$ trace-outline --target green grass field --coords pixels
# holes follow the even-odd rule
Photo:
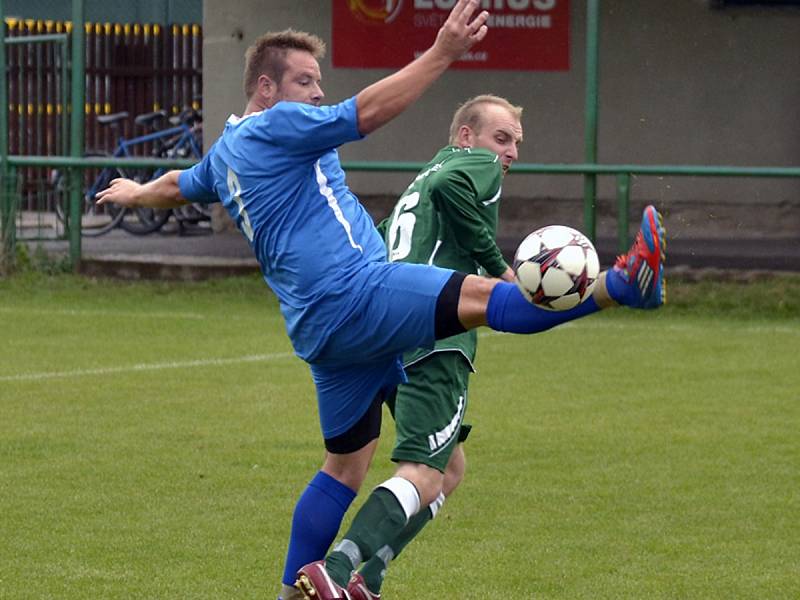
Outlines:
[[[482,335],[468,418],[476,426],[467,445],[468,477],[437,519],[392,567],[383,594],[388,599],[799,598],[800,586],[800,276],[743,284],[670,282],[671,305],[658,312],[610,311],[538,336]],[[292,355],[275,300],[257,278],[194,284],[130,284],[27,273],[0,282],[0,598],[276,598],[294,500],[323,458],[313,391],[306,367]],[[366,490],[389,476],[390,419]]]

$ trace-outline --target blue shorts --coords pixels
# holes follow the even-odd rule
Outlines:
[[[361,418],[377,394],[382,390],[389,391],[405,380],[401,357],[403,352],[420,347],[432,347],[435,340],[435,317],[437,298],[454,271],[429,266],[405,263],[371,263],[359,275],[357,309],[328,339],[318,355],[311,363],[311,371],[316,386],[321,426],[324,438],[328,439],[346,432]]]

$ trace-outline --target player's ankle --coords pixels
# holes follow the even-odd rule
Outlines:
[[[604,271],[599,275],[595,286],[592,293],[592,297],[600,309],[616,307],[620,305],[610,294],[607,283],[608,271]]]
[[[334,550],[325,558],[325,570],[333,581],[341,587],[346,587],[353,571],[354,567],[349,557],[345,553]]]
[[[610,299],[621,305],[626,305],[626,294],[629,283],[624,278],[621,271],[613,267],[606,272],[605,283],[605,288]]]

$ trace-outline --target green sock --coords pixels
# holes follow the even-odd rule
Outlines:
[[[391,553],[392,561],[405,547],[425,526],[434,517],[429,507],[413,516],[389,546]],[[376,555],[369,559],[359,571],[363,577],[368,588],[373,594],[379,594],[386,574],[388,563],[385,559],[386,553],[379,551]]]
[[[326,569],[331,578],[341,586],[346,586],[352,572],[363,561],[368,561],[381,548],[396,538],[406,525],[406,513],[394,494],[387,489],[378,487],[374,490],[357,514],[344,538],[326,558]]]

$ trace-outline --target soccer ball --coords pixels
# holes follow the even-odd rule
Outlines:
[[[517,249],[513,266],[516,282],[526,299],[544,309],[556,311],[568,310],[577,306],[588,298],[592,292],[599,274],[599,260],[595,249],[591,241],[578,231],[569,227],[558,225],[552,225],[537,230],[527,236]]]

